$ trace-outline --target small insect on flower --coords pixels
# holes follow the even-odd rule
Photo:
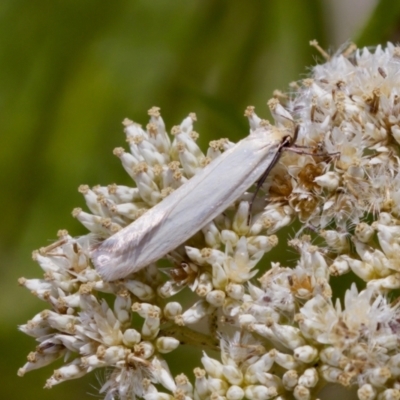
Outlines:
[[[283,124],[278,127],[270,125],[259,127],[251,131],[249,135],[210,163],[201,171],[138,219],[104,241],[92,251],[91,256],[94,266],[105,280],[121,279],[158,260],[183,243],[225,210],[259,179],[263,181],[279,159],[282,149],[291,145],[295,141],[292,116],[280,106],[279,111],[290,125],[290,129]]]

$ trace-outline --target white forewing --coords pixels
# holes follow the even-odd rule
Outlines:
[[[91,254],[93,263],[102,277],[107,280],[113,280],[125,277],[158,260],[187,240],[226,209],[252,185],[253,185],[276,158],[276,153],[280,151],[283,138],[287,136],[287,132],[273,127],[257,129],[213,161],[202,170],[158,204],[147,211],[144,215],[103,242]]]

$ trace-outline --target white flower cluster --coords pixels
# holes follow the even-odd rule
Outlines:
[[[172,129],[173,141],[168,136],[158,108],[149,110],[150,121],[145,130],[131,121],[124,120],[129,152],[119,148],[114,151],[136,186],[80,187],[90,213],[77,209],[72,213],[91,233],[76,239],[61,230],[57,242],[33,254],[45,274],[42,279],[19,279],[21,283],[49,307],[19,328],[40,342],[18,374],[45,366],[62,357],[74,359],[55,371],[45,387],[79,377],[101,367],[110,371],[100,391],[106,399],[187,400],[295,399],[302,400],[315,399],[328,383],[356,389],[360,400],[388,400],[400,398],[400,312],[396,289],[400,289],[400,48],[390,44],[373,50],[349,48],[313,68],[311,77],[291,85],[293,92],[288,97],[280,95],[268,102],[277,129],[292,129],[297,131],[296,147],[285,150],[250,206],[254,190],[245,193],[223,213],[167,256],[171,267],[160,269],[154,264],[121,280],[109,282],[103,280],[91,264],[90,249],[98,242],[126,226],[162,200],[233,144],[226,139],[212,141],[205,155],[196,144],[198,134],[193,131],[194,113]],[[195,369],[192,382],[188,377],[190,370],[173,377],[163,355],[181,346],[199,346],[204,349],[200,367]],[[331,276],[356,274],[366,284],[358,289],[351,284],[341,304],[330,283]],[[251,130],[270,127],[268,122],[259,118],[250,106],[246,111]],[[191,305],[185,307],[173,297],[183,289],[192,291],[195,299]],[[262,257],[279,243],[282,257],[274,263],[262,261]],[[284,266],[288,254],[298,253],[294,268]],[[298,232],[291,241],[287,238],[289,225]],[[220,359],[210,358],[210,350],[219,351]],[[260,270],[267,271],[260,277],[255,277]]]

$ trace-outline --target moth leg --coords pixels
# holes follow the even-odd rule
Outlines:
[[[278,161],[281,155],[282,150],[289,146],[291,142],[291,138],[289,137],[285,137],[280,145],[273,158],[267,169],[264,172],[262,176],[258,179],[255,191],[250,201],[249,206],[249,211],[248,215],[247,224],[250,225],[251,214],[253,203],[258,193],[265,181],[272,169]]]

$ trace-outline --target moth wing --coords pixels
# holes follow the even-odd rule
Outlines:
[[[102,277],[107,280],[113,280],[125,277],[158,260],[187,240],[221,213],[253,184],[271,164],[280,150],[283,135],[270,130],[260,129],[253,132],[247,137],[228,150],[157,205],[149,210],[144,215],[103,242],[91,254],[93,263]]]

